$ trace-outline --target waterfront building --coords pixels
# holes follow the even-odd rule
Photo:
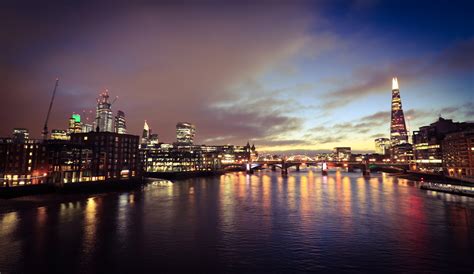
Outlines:
[[[335,156],[336,160],[341,161],[347,161],[350,159],[351,155],[351,147],[335,147],[333,151],[333,152]]]
[[[437,121],[427,126],[420,127],[418,131],[413,131],[413,145],[414,161],[416,166],[416,170],[426,172],[443,173],[443,151],[442,142],[447,134],[460,131],[470,127],[474,127],[474,123],[464,123],[454,122],[450,119],[445,119],[440,116]]]
[[[46,153],[44,147],[39,141],[35,140],[24,139],[21,141],[8,138],[0,138],[0,186],[17,186],[33,184],[40,184],[46,182],[48,167],[47,169]]]
[[[413,161],[414,156],[413,155],[413,147],[411,144],[407,143],[402,143],[391,147],[391,161],[395,163],[404,163],[411,164]]]
[[[386,138],[378,138],[374,140],[375,144],[375,153],[382,155],[386,155],[390,153],[390,139]]]
[[[82,127],[81,116],[78,114],[72,114],[70,118],[69,117],[69,122],[68,133],[70,134],[74,133],[78,133],[82,132]]]
[[[445,174],[449,176],[460,178],[468,179],[472,182],[474,182],[474,127],[457,132],[447,134],[442,142],[443,154],[443,169]]]
[[[148,173],[171,172],[186,172],[209,171],[215,171],[221,169],[221,159],[218,153],[207,152],[197,147],[186,149],[179,148],[175,146],[165,146],[167,145],[154,148],[149,148],[142,151],[144,160],[143,167],[144,171]]]
[[[109,95],[107,90],[104,91],[104,92],[100,94],[98,99],[97,100],[96,119],[94,123],[96,131],[103,132],[114,132],[113,121],[113,114],[111,108],[112,103],[109,100]]]
[[[90,132],[88,133],[77,133],[71,135],[71,142],[77,145],[82,145],[91,150],[92,154],[90,172],[87,176],[83,175],[81,177],[88,177],[87,180],[96,181],[114,179],[134,178],[140,175],[139,150],[139,136],[124,134],[120,134],[112,132]]]
[[[185,122],[181,122],[177,123],[176,128],[177,144],[183,146],[189,146],[193,145],[194,141],[195,133],[195,127],[193,124]]]
[[[68,132],[69,131],[57,129],[53,129],[51,132],[51,139],[54,140],[69,140],[70,138]]]
[[[123,111],[119,110],[115,118],[115,132],[119,134],[126,134],[127,132],[126,123],[125,114]]]
[[[392,90],[391,113],[390,138],[390,145],[392,148],[391,154],[394,161],[399,158],[395,153],[395,151],[399,151],[399,149],[395,149],[395,146],[402,144],[408,143],[408,136],[406,126],[405,119],[402,107],[402,103],[400,95],[398,80],[397,78],[392,78]]]
[[[22,143],[28,140],[29,140],[29,133],[28,129],[24,128],[15,128],[13,129],[12,138],[13,142],[20,143]]]

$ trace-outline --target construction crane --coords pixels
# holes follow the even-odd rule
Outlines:
[[[52,97],[49,106],[43,130],[42,135],[43,135],[43,139],[46,140],[49,132],[48,131],[48,122],[52,107],[55,96],[57,89],[59,81],[59,78],[56,78],[55,86],[54,87]]]

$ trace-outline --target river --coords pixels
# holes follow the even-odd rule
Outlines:
[[[172,182],[156,180],[134,191],[83,195],[76,194],[64,195],[51,194],[0,200],[0,272],[60,272],[64,273],[83,272],[119,273],[126,272],[296,272],[330,271],[347,272],[359,271],[408,272],[461,272],[472,273],[474,269],[474,198],[422,190],[417,187],[417,183],[383,174],[372,174],[371,179],[364,179],[360,174],[334,171],[323,177],[317,170],[308,169],[299,171],[290,170],[288,177],[282,177],[279,172],[261,171],[249,176],[244,173],[229,173],[219,177],[197,178]]]

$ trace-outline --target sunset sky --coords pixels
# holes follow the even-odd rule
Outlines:
[[[389,136],[391,77],[398,77],[403,106],[410,131],[435,121],[439,115],[459,121],[474,121],[474,1],[197,1],[139,2],[131,6],[124,1],[65,3],[50,1],[7,1],[0,2],[0,32],[2,41],[0,48],[1,136],[9,136],[14,127],[26,127],[34,137],[40,137],[55,78],[60,76],[60,83],[49,126],[50,129],[66,129],[69,116],[74,112],[82,114],[83,110],[94,110],[97,94],[107,87],[112,97],[119,96],[112,110],[123,110],[126,114],[129,133],[141,135],[144,119],[163,142],[175,142],[175,125],[179,120],[194,123],[197,128],[196,143],[215,144],[245,144],[249,139],[261,151],[306,150],[326,150],[338,146],[350,146],[355,150],[363,151],[374,150],[373,138]]]

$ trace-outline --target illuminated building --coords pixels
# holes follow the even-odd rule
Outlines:
[[[70,118],[69,119],[69,124],[68,131],[70,134],[73,133],[78,133],[82,132],[82,128],[81,117],[79,114],[72,114]]]
[[[114,132],[113,121],[113,114],[111,108],[112,103],[110,102],[109,101],[109,95],[107,89],[106,91],[100,94],[98,99],[97,100],[96,119],[94,123],[95,129],[100,132]]]
[[[54,129],[51,132],[51,139],[54,140],[69,140],[70,138],[68,132],[66,130]]]
[[[187,146],[193,145],[195,134],[195,127],[193,124],[185,122],[178,122],[176,126],[177,143],[178,145]]]
[[[120,134],[112,132],[91,132],[89,133],[77,133],[71,135],[71,143],[78,145],[82,145],[86,148],[91,150],[92,156],[89,171],[85,174],[81,174],[81,180],[93,180],[91,181],[114,179],[132,178],[136,177],[140,174],[139,163],[139,153],[138,149],[139,143],[139,136],[124,134]],[[82,178],[87,176],[87,179]]]
[[[93,125],[92,124],[84,123],[83,123],[82,127],[82,131],[80,132],[85,133],[87,133],[93,131],[94,131]]]
[[[386,155],[389,154],[390,150],[390,139],[386,138],[378,138],[374,140],[375,144],[375,153],[382,155]]]
[[[351,155],[351,147],[335,147],[333,151],[335,155],[336,160],[343,161],[343,160],[346,161],[350,159]]]
[[[217,153],[207,152],[197,148],[191,149],[180,149],[173,146],[172,147],[166,146],[160,146],[162,147],[143,150],[143,156],[144,161],[143,166],[145,172],[149,173],[172,172],[185,172],[208,171],[215,171],[221,169],[221,159]]]
[[[119,134],[125,134],[127,133],[126,124],[125,115],[123,111],[119,110],[115,118],[115,132]]]
[[[392,162],[398,163],[402,163],[411,164],[413,161],[413,147],[411,144],[407,143],[402,143],[391,147],[391,158]]]
[[[159,143],[159,139],[158,134],[150,134],[149,143],[152,145],[158,145]]]
[[[392,78],[392,92],[391,115],[390,138],[390,144],[392,148],[392,159],[398,158],[394,152],[393,148],[398,145],[408,143],[408,136],[406,126],[405,119],[403,111],[398,82],[397,78]]]
[[[143,130],[141,142],[142,144],[146,144],[149,143],[151,132],[151,130],[145,119]]]
[[[16,186],[45,183],[47,178],[47,170],[46,152],[42,144],[35,140],[22,139],[23,141],[6,138],[0,138],[0,186]]]
[[[22,143],[28,140],[29,140],[29,132],[27,129],[23,128],[15,128],[13,129],[12,138],[13,142],[20,143]]]
[[[414,131],[413,136],[413,145],[414,159],[417,171],[432,172],[439,173],[443,172],[443,157],[444,149],[442,145],[443,140],[447,134],[460,131],[473,126],[473,123],[464,123],[454,122],[450,119],[445,119],[441,117],[436,121],[427,126],[420,127],[418,131]]]
[[[445,174],[449,176],[468,179],[474,182],[474,128],[470,128],[462,131],[447,134],[442,142],[443,154],[443,169]]]

